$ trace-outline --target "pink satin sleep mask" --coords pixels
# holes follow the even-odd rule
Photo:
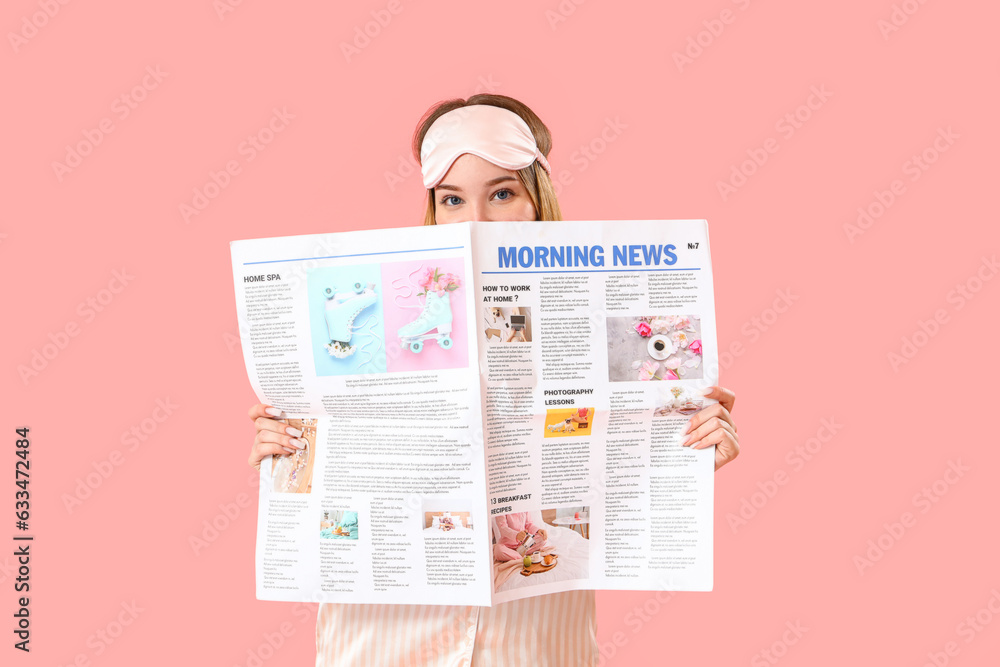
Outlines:
[[[482,104],[477,104],[454,109],[442,115],[433,122],[425,135],[420,152],[423,181],[427,189],[434,188],[440,183],[451,166],[460,155],[469,153],[487,160],[505,169],[515,171],[528,166],[537,159],[540,165],[551,175],[549,163],[540,151],[528,125],[519,115],[504,108]]]

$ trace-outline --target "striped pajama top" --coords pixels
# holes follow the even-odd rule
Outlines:
[[[596,634],[596,594],[591,589],[543,595],[500,604],[492,607],[461,606],[354,604],[320,603],[317,620],[317,667],[497,667],[593,667],[599,662]]]

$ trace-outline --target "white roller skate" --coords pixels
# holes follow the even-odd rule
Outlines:
[[[419,353],[423,347],[423,341],[430,338],[434,338],[442,349],[448,349],[452,347],[453,342],[450,336],[453,317],[450,304],[449,292],[445,291],[440,297],[436,292],[430,291],[426,295],[422,313],[413,321],[398,329],[398,334],[402,347],[408,348],[415,353]],[[436,328],[437,333],[428,333]]]
[[[351,344],[353,322],[362,311],[374,304],[377,300],[374,283],[365,284],[357,282],[352,285],[352,291],[337,293],[335,288],[327,287],[324,292],[327,299],[325,315],[330,342],[325,346],[330,355],[339,358],[345,358],[353,355],[357,347]]]

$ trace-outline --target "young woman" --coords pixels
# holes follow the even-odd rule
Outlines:
[[[494,558],[498,561],[505,561],[520,560],[525,555],[540,551],[547,545],[547,531],[535,525],[531,520],[529,512],[517,512],[499,516],[494,520],[501,534],[501,539],[494,546]],[[517,551],[518,546],[525,540],[529,534],[534,538],[532,545],[522,553]]]
[[[598,664],[595,591],[569,591],[505,603],[495,607],[320,604],[317,622],[317,666],[457,666],[491,667],[523,665],[542,667],[589,666]],[[467,221],[528,220],[562,220],[560,209],[550,178],[547,159],[552,143],[548,129],[527,106],[512,98],[498,95],[477,95],[465,100],[450,100],[431,108],[418,126],[413,142],[428,193],[424,224],[443,224]],[[715,470],[738,456],[738,438],[731,414],[736,395],[730,390],[714,386],[706,396],[720,401],[692,416],[685,445],[699,449],[716,444]],[[279,421],[281,410],[261,404],[251,407],[249,414],[257,430],[249,462],[256,469],[265,456],[293,454],[301,447],[301,432]]]

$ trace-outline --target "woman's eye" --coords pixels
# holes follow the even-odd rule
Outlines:
[[[514,195],[513,191],[508,189],[504,189],[497,192],[495,196],[496,196],[501,200],[506,200],[512,198]],[[509,196],[504,197],[500,197],[500,195],[505,193]]]
[[[453,204],[448,201],[452,199],[458,200],[460,199],[456,196],[452,195],[449,195],[442,198],[441,203],[447,205],[457,205],[457,203]]]

